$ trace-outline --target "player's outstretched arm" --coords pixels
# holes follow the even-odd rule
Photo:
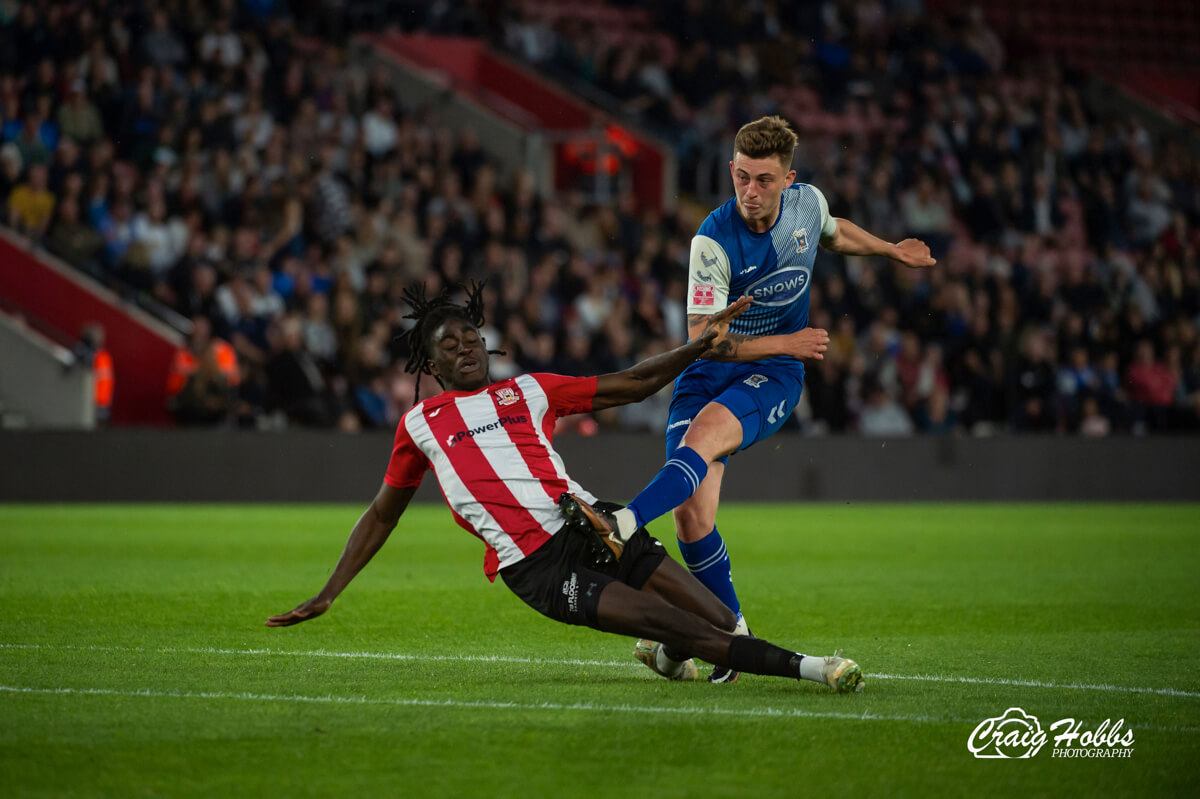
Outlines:
[[[919,268],[933,266],[937,262],[931,255],[929,247],[923,242],[917,239],[910,238],[894,244],[882,240],[846,219],[838,218],[836,230],[832,236],[821,238],[821,246],[834,252],[846,255],[887,257],[911,268]]]
[[[702,356],[707,359],[730,362],[747,362],[782,356],[786,356],[804,360],[821,360],[830,340],[827,331],[817,328],[807,328],[788,334],[756,335],[728,333],[715,341],[711,349]],[[702,335],[712,316],[704,314],[689,314],[687,318],[690,338],[694,339]]]
[[[722,344],[731,335],[728,330],[729,323],[748,308],[752,301],[750,297],[744,296],[721,311],[705,317],[703,327],[697,326],[695,331],[689,330],[691,341],[668,352],[646,359],[621,372],[600,375],[597,379],[597,390],[593,402],[593,411],[640,401],[652,395],[676,377],[691,363]]]
[[[395,488],[384,483],[373,501],[355,525],[333,573],[320,593],[288,612],[270,617],[265,626],[274,627],[289,626],[320,616],[328,610],[334,600],[385,543],[416,491],[416,487]]]

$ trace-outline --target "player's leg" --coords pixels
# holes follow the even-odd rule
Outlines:
[[[724,464],[715,462],[698,492],[674,511],[678,547],[687,570],[712,594],[717,597],[733,616],[735,634],[745,636],[750,635],[733,582],[731,561],[724,541],[715,524],[722,480],[725,469]],[[736,682],[740,673],[715,663],[707,679],[712,683]]]
[[[718,628],[730,632],[735,630],[737,618],[727,605],[706,588],[694,575],[667,556],[658,566],[643,586],[642,590],[660,597],[676,606],[699,616]]]
[[[731,564],[725,544],[716,526],[725,462],[714,462],[699,489],[674,511],[678,543],[685,565],[707,588],[719,598],[741,619],[741,607],[733,586]],[[707,453],[720,446],[735,451],[753,442],[759,432],[761,412],[757,402],[761,395],[757,392],[748,395],[744,384],[736,383],[702,409],[683,435],[679,445]],[[743,622],[741,633],[747,633]]]
[[[612,513],[605,521],[616,533],[620,539],[628,539],[638,529],[679,505],[697,490],[705,478],[714,454],[708,451],[701,453],[689,447],[680,447],[681,437],[721,387],[710,383],[705,375],[693,375],[688,379],[677,383],[671,402],[666,433],[666,462],[654,477],[626,507]],[[733,451],[741,440],[734,433],[727,444],[728,451]],[[728,429],[733,431],[735,426],[731,424]]]
[[[859,667],[852,661],[837,657],[824,658],[807,656],[775,645],[762,639],[734,635],[715,626],[703,617],[675,605],[654,593],[635,589],[620,582],[611,582],[602,589],[597,606],[597,627],[604,631],[658,641],[665,647],[679,653],[689,653],[733,671],[810,680],[826,684],[838,692],[861,691],[862,677]]]
[[[618,522],[641,527],[689,500],[705,481],[712,466],[741,446],[743,439],[743,429],[737,418],[725,406],[691,398],[686,398],[678,402],[673,401],[667,436],[667,461],[651,481],[626,507],[627,521],[618,516]]]
[[[744,449],[771,435],[781,427],[799,399],[801,384],[798,378],[784,370],[763,368],[761,373],[750,374],[727,387],[699,413],[682,437],[681,444],[706,453],[713,447],[726,447],[737,431],[737,450]],[[699,490],[674,512],[680,552],[689,570],[736,614],[738,619],[737,634],[750,635],[732,579],[732,565],[725,543],[716,525],[724,466],[715,462]],[[709,676],[711,682],[733,682],[739,675],[717,665]]]
[[[716,596],[740,619],[741,607],[732,583],[731,568],[727,548],[715,524],[725,467],[723,463],[717,462],[712,465],[706,478],[697,492],[673,512],[679,549],[683,560],[689,571],[712,593]]]

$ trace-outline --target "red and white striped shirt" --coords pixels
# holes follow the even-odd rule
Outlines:
[[[417,487],[425,471],[432,468],[457,523],[487,544],[483,570],[491,581],[500,569],[518,562],[549,540],[564,524],[556,499],[567,490],[592,503],[596,498],[568,477],[561,458],[551,445],[557,418],[591,410],[598,382],[595,377],[575,378],[549,374],[528,374],[497,382],[475,391],[447,391],[417,404],[404,415],[398,426],[392,455],[384,480],[394,488]]]

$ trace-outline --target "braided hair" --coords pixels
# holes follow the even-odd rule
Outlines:
[[[466,305],[460,305],[453,302],[448,287],[433,297],[427,297],[425,283],[418,283],[405,289],[402,296],[413,310],[402,318],[414,320],[413,327],[401,333],[396,339],[408,341],[410,352],[404,371],[417,375],[413,404],[419,402],[420,374],[433,374],[429,368],[430,356],[429,340],[433,331],[448,318],[461,318],[477,328],[484,326],[482,291],[487,282],[472,280],[467,286],[459,286],[466,294]],[[499,350],[487,350],[488,354],[506,354]],[[444,385],[438,376],[433,375],[440,385]]]

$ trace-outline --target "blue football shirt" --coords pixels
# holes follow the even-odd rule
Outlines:
[[[687,314],[710,314],[725,308],[742,295],[750,295],[755,303],[729,326],[732,333],[761,336],[793,333],[807,326],[809,314],[809,291],[818,244],[821,238],[831,236],[836,232],[836,220],[829,214],[827,201],[821,191],[812,185],[797,183],[782,191],[780,212],[773,227],[762,233],[752,232],[737,211],[736,196],[709,214],[692,240],[690,257]],[[689,367],[688,371],[734,365],[701,360]],[[789,358],[771,359],[800,366],[800,362]]]

